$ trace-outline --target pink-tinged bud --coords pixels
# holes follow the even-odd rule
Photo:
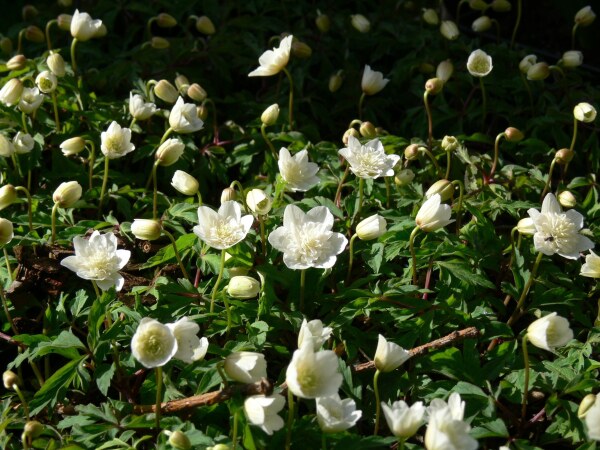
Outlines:
[[[517,142],[521,141],[524,137],[523,133],[518,129],[514,127],[508,127],[504,132],[507,141],[512,142]]]
[[[442,90],[444,83],[443,81],[438,78],[432,78],[428,80],[427,81],[425,85],[425,89],[430,95],[434,95],[438,93]]]
[[[556,161],[559,165],[563,165],[568,163],[572,160],[574,156],[574,152],[571,150],[567,148],[563,148],[563,149],[558,150],[555,155],[555,159]]]
[[[156,16],[156,22],[159,27],[164,28],[171,28],[177,25],[177,20],[171,15],[167,13],[161,13]]]

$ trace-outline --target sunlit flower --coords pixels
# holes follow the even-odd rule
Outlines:
[[[357,177],[368,179],[377,178],[383,176],[394,176],[394,172],[393,168],[400,159],[400,156],[393,154],[389,155],[385,152],[384,148],[379,139],[374,139],[368,142],[364,145],[361,145],[360,141],[353,136],[348,136],[348,147],[341,149],[338,153],[344,157],[350,165],[350,169]]]
[[[24,88],[23,84],[19,78],[13,78],[8,80],[4,86],[0,90],[0,102],[7,106],[11,106],[17,104],[19,101]]]
[[[175,132],[183,134],[184,133],[193,133],[203,128],[203,121],[198,117],[196,105],[189,103],[185,103],[182,97],[179,96],[169,115],[169,125]]]
[[[488,54],[481,50],[477,49],[471,53],[468,59],[467,64],[467,68],[470,74],[475,77],[485,77],[491,72],[493,67],[492,62],[492,58]]]
[[[156,161],[158,161],[161,166],[169,166],[173,164],[179,160],[184,151],[185,145],[180,140],[175,138],[171,138],[162,143],[157,150],[155,156]]]
[[[88,13],[83,12],[81,13],[76,9],[71,19],[70,28],[71,35],[79,41],[83,42],[95,37],[95,36],[102,25],[102,20],[97,19],[93,20]]]
[[[578,212],[572,209],[564,212],[553,194],[549,193],[544,199],[542,205],[541,212],[533,208],[528,210],[528,214],[532,218],[536,231],[533,238],[535,249],[540,252],[546,255],[552,255],[556,253],[566,258],[573,259],[579,258],[580,253],[593,248],[594,244],[590,239],[580,234],[580,231],[583,227],[583,216]]]
[[[254,220],[252,215],[241,216],[241,209],[239,203],[232,201],[227,201],[222,203],[217,212],[206,206],[200,206],[198,209],[199,224],[193,228],[193,232],[203,241],[213,248],[221,250],[231,247],[245,238],[251,227]]]
[[[356,409],[356,405],[355,401],[349,398],[342,400],[337,393],[330,396],[316,398],[316,407],[317,421],[322,431],[328,433],[334,433],[343,431],[348,429],[355,425],[362,415],[362,411]]]
[[[14,230],[12,222],[9,220],[4,218],[0,218],[0,245],[5,245],[11,241],[14,236]]]
[[[260,428],[269,435],[278,430],[284,427],[284,420],[277,414],[285,407],[285,398],[279,394],[274,394],[270,396],[256,395],[247,397],[244,402],[244,411],[249,423]]]
[[[417,225],[424,231],[428,232],[437,230],[453,222],[450,218],[451,214],[451,207],[445,204],[441,204],[441,198],[440,194],[434,194],[422,204],[418,212],[415,220]]]
[[[129,107],[129,111],[132,117],[140,121],[146,120],[154,114],[156,110],[156,104],[149,102],[145,102],[144,98],[141,95],[130,92]]]
[[[37,110],[42,103],[44,98],[43,94],[40,93],[38,88],[37,87],[33,88],[24,88],[19,102],[19,109],[26,114],[30,114]]]
[[[374,359],[376,369],[382,372],[389,372],[394,370],[410,358],[410,353],[400,346],[392,342],[388,342],[385,337],[380,334],[378,338],[378,343]]]
[[[59,54],[61,53],[51,52],[46,60],[46,64],[47,64],[51,72],[58,77],[62,77],[66,74],[64,58]]]
[[[148,219],[135,219],[131,225],[131,233],[138,239],[151,241],[157,239],[161,236],[162,232],[162,226],[158,220]]]
[[[310,267],[321,268],[330,268],[335,264],[337,256],[346,248],[347,240],[342,234],[331,231],[334,221],[333,216],[327,207],[323,206],[314,207],[308,213],[304,213],[301,209],[294,205],[288,205],[284,211],[283,226],[276,229],[270,233],[268,240],[273,247],[284,253],[283,259],[286,266],[292,269],[305,269]]]
[[[36,78],[35,82],[40,91],[44,93],[50,93],[54,92],[58,84],[57,76],[50,71],[45,70],[39,73]]]
[[[64,208],[69,208],[73,206],[81,197],[82,193],[82,188],[80,184],[76,181],[72,181],[68,182],[64,182],[60,184],[53,194],[53,200],[59,207]]]
[[[105,157],[109,159],[114,159],[119,158],[133,151],[135,147],[131,142],[131,130],[128,128],[122,128],[117,122],[113,121],[107,130],[101,133],[101,150]]]
[[[227,356],[224,362],[224,369],[227,376],[238,382],[245,383],[252,383],[267,377],[266,369],[267,365],[264,355],[256,352],[242,351],[234,352]]]
[[[166,364],[177,352],[177,341],[170,328],[154,319],[145,317],[141,320],[131,341],[131,348],[133,356],[146,368],[151,368],[160,367]]]
[[[590,251],[590,253],[586,257],[586,262],[582,265],[580,275],[593,278],[600,278],[600,256],[596,255],[594,252]]]
[[[320,349],[324,342],[328,340],[332,332],[332,328],[323,326],[322,320],[317,319],[308,321],[304,318],[298,335],[298,348],[302,347],[305,342],[309,342],[313,344],[314,351],[318,351]]]
[[[86,144],[85,140],[81,137],[77,136],[66,140],[61,143],[60,146],[62,152],[65,156],[69,156],[77,154],[84,150]]]
[[[259,67],[248,74],[248,76],[270,76],[278,73],[288,64],[293,37],[294,36],[290,35],[283,38],[280,42],[279,47],[264,52],[259,58]]]
[[[302,347],[294,352],[292,359],[286,371],[286,380],[288,387],[293,394],[302,398],[313,398],[330,396],[336,394],[342,383],[343,377],[338,371],[338,357],[332,350],[322,350],[315,352],[312,343],[305,342]]]
[[[261,287],[259,281],[252,277],[244,275],[236,275],[231,278],[227,287],[227,294],[231,297],[241,299],[248,299],[256,297],[260,292]]]
[[[476,450],[478,446],[478,442],[469,435],[471,429],[470,425],[463,421],[465,404],[457,393],[452,393],[449,398],[447,403],[439,399],[434,399],[428,409],[429,421],[425,436],[425,446],[427,450]]]
[[[389,81],[389,79],[384,78],[381,72],[372,70],[369,65],[365,65],[361,82],[361,87],[363,92],[367,95],[372,95],[376,94],[382,90],[386,86]]]
[[[307,150],[301,150],[292,157],[286,147],[281,147],[279,154],[278,166],[281,176],[286,183],[286,188],[294,192],[299,191],[305,192],[320,182],[320,179],[316,175],[319,170],[319,166],[315,163],[308,161],[308,154]]]
[[[111,232],[103,234],[96,230],[92,234],[88,241],[80,236],[74,237],[73,242],[75,255],[64,258],[61,262],[62,265],[75,272],[80,278],[95,281],[98,287],[103,290],[107,290],[114,286],[118,292],[123,287],[124,279],[118,272],[126,265],[129,260],[131,253],[129,250],[117,249],[117,237]]]
[[[185,195],[191,196],[197,194],[199,187],[199,182],[192,176],[185,172],[181,170],[176,170],[172,178],[171,184],[176,190]]]
[[[557,347],[563,346],[573,339],[573,332],[570,327],[568,320],[563,317],[559,316],[554,312],[532,322],[527,329],[527,339],[535,346],[546,350],[553,351]]]
[[[35,142],[32,136],[28,133],[24,133],[19,131],[13,138],[13,144],[16,154],[25,154],[31,152],[34,146]]]
[[[173,357],[189,364],[190,363],[203,359],[208,349],[208,341],[206,337],[198,338],[197,334],[200,330],[199,325],[187,317],[183,317],[177,321],[166,325],[172,333],[176,340],[177,344],[177,350]]]
[[[584,417],[584,421],[586,425],[587,431],[589,438],[600,442],[600,396],[596,396],[594,404],[590,407],[587,410]]]
[[[268,213],[271,209],[272,203],[271,199],[263,190],[259,189],[252,189],[247,193],[246,198],[246,203],[249,209],[254,213],[258,215],[264,215]]]
[[[381,402],[381,406],[387,423],[390,430],[397,438],[407,439],[414,435],[424,423],[424,418],[426,410],[422,402],[415,402],[410,408],[406,402],[400,400],[389,405],[385,402]]]

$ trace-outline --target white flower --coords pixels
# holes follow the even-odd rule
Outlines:
[[[596,255],[594,252],[590,251],[590,254],[586,255],[586,259],[584,264],[582,265],[580,275],[593,278],[600,278],[600,256]]]
[[[143,318],[140,322],[131,342],[131,348],[133,356],[146,368],[151,368],[160,367],[166,364],[177,352],[177,341],[170,328],[154,319],[147,318]]]
[[[293,36],[289,35],[284,38],[280,41],[279,47],[264,52],[259,58],[259,62],[260,66],[256,69],[248,74],[248,76],[270,76],[278,73],[288,64],[292,44]]]
[[[25,154],[31,152],[34,146],[35,142],[31,135],[27,133],[18,132],[13,138],[13,144],[16,154]]]
[[[290,391],[295,395],[302,398],[313,398],[330,396],[336,394],[342,383],[343,377],[338,371],[338,357],[332,350],[322,350],[315,353],[312,343],[305,342],[302,347],[294,352],[292,359],[286,371],[286,382]]]
[[[60,184],[53,194],[53,200],[59,207],[64,208],[69,208],[73,206],[81,197],[82,193],[82,188],[80,184],[76,181],[72,181],[68,182],[64,182]]]
[[[234,380],[243,383],[253,383],[267,377],[266,366],[266,361],[264,355],[256,352],[241,351],[232,353],[225,358],[224,365],[225,373]]]
[[[361,33],[366,33],[370,31],[371,25],[369,21],[364,15],[360,14],[355,14],[350,16],[351,18],[351,23],[354,28]]]
[[[450,20],[445,20],[441,22],[440,28],[440,32],[442,36],[449,40],[453,40],[457,39],[460,33],[456,23]]]
[[[169,115],[169,125],[176,133],[193,133],[203,128],[203,121],[198,116],[196,105],[189,103],[184,103],[183,97],[179,97],[172,109]]]
[[[81,278],[95,281],[100,289],[107,290],[114,286],[118,292],[123,287],[124,278],[117,272],[126,265],[130,257],[131,253],[129,250],[117,249],[117,237],[111,232],[102,235],[96,229],[87,241],[81,236],[74,237],[73,242],[75,255],[64,258],[61,262],[62,265],[75,272]]]
[[[321,181],[316,175],[319,170],[318,164],[308,161],[308,154],[307,150],[301,150],[292,157],[286,147],[281,147],[279,154],[278,165],[281,176],[286,183],[286,188],[295,192],[298,191],[304,192],[310,189]]]
[[[86,144],[85,140],[81,137],[77,136],[66,140],[61,143],[60,146],[62,152],[65,156],[69,156],[77,154],[84,150]]]
[[[570,327],[568,320],[560,316],[555,312],[538,319],[531,323],[527,329],[527,339],[535,346],[550,351],[554,351],[554,348],[566,345],[573,337],[573,332]]]
[[[261,286],[259,281],[249,276],[241,275],[235,275],[237,276],[232,276],[227,287],[227,294],[231,297],[241,299],[250,299],[256,297],[260,292]]]
[[[24,88],[19,102],[19,109],[26,114],[30,114],[37,110],[41,104],[44,98],[43,93],[42,95],[37,87],[35,88]]]
[[[524,74],[527,74],[528,70],[536,64],[537,64],[537,56],[534,54],[531,54],[527,55],[520,61],[519,66],[520,71]]]
[[[576,14],[574,19],[575,24],[582,26],[589,26],[594,21],[596,16],[591,8],[592,7],[588,5],[580,9]]]
[[[493,67],[492,62],[492,58],[488,54],[481,50],[477,49],[471,53],[468,59],[467,64],[467,68],[470,74],[475,77],[482,77],[486,76],[491,72]]]
[[[533,220],[529,217],[521,219],[520,219],[516,227],[519,233],[525,235],[529,236],[533,236],[536,232],[536,228]]]
[[[363,92],[367,95],[372,95],[376,94],[382,90],[387,84],[391,80],[384,78],[381,72],[372,70],[369,65],[365,65],[361,82],[361,87]]]
[[[401,158],[396,154],[387,155],[382,144],[378,139],[373,139],[362,146],[358,139],[351,135],[348,135],[348,147],[340,149],[338,153],[344,157],[349,162],[351,171],[358,177],[368,179],[377,178],[383,176],[394,176],[394,172],[393,168]]]
[[[203,241],[213,248],[221,250],[231,247],[245,238],[251,227],[254,220],[252,215],[241,216],[241,209],[239,203],[232,201],[227,201],[222,203],[217,212],[206,206],[200,206],[198,209],[199,224],[193,228],[193,232]]]
[[[155,155],[155,159],[163,166],[169,166],[177,162],[183,153],[185,145],[180,140],[175,138],[171,138],[162,143],[157,150]]]
[[[600,441],[600,396],[596,396],[596,399],[593,405],[589,408],[585,414],[584,419],[587,429],[587,433],[590,439]]]
[[[571,50],[563,53],[562,60],[562,65],[565,67],[572,68],[580,66],[583,62],[583,54],[581,51]]]
[[[11,78],[0,90],[0,102],[7,106],[11,106],[18,103],[21,95],[24,89],[23,84],[20,79],[16,78]]]
[[[324,342],[328,340],[332,332],[332,327],[324,327],[322,321],[318,319],[312,320],[309,322],[304,318],[298,336],[298,347],[300,348],[305,342],[309,342],[313,344],[314,351],[318,351],[320,349]]]
[[[415,434],[424,422],[424,417],[426,409],[421,401],[417,402],[410,406],[404,401],[400,400],[389,405],[385,402],[381,402],[381,406],[387,423],[390,430],[396,437],[404,439],[409,438]]]
[[[130,142],[131,138],[131,130],[128,128],[122,128],[117,122],[113,121],[107,130],[101,133],[101,150],[105,157],[109,159],[114,159],[119,158],[133,151],[136,147]]]
[[[278,430],[284,427],[284,420],[277,414],[285,407],[285,398],[279,394],[274,394],[270,396],[255,395],[246,398],[244,402],[244,412],[250,424],[260,427],[263,431],[269,435]]]
[[[176,340],[177,344],[177,350],[173,357],[187,363],[191,363],[203,359],[208,349],[208,341],[206,337],[198,338],[197,334],[200,330],[199,325],[187,317],[183,317],[177,321],[166,325],[172,333]]]
[[[376,369],[382,372],[389,372],[394,370],[410,358],[410,353],[400,346],[392,342],[388,342],[385,337],[380,334],[378,338],[378,343],[374,359]]]
[[[586,123],[590,123],[594,121],[596,117],[597,113],[596,109],[592,105],[588,103],[583,102],[578,104],[574,107],[574,118],[579,121]]]
[[[439,194],[435,194],[426,200],[420,208],[415,219],[416,223],[422,230],[427,232],[434,231],[447,225],[455,221],[450,219],[451,213],[451,207],[445,204],[441,204],[441,197]]]
[[[463,420],[465,407],[465,402],[461,400],[460,394],[456,393],[452,393],[449,397],[447,403],[443,400],[439,399],[433,399],[428,409],[428,414],[431,415],[435,412],[439,410],[448,410],[451,417],[455,420]]]
[[[355,401],[349,398],[342,400],[337,393],[331,396],[316,398],[316,408],[317,420],[322,431],[328,433],[334,433],[343,431],[355,425],[362,415],[362,411],[356,409],[356,405]]]
[[[593,248],[594,244],[590,239],[584,236],[579,233],[583,226],[583,216],[573,209],[563,212],[561,207],[553,194],[549,193],[544,199],[542,205],[541,212],[533,208],[528,210],[528,214],[533,220],[536,231],[533,238],[535,249],[540,252],[546,255],[552,255],[556,253],[568,259],[578,259],[580,253]]]
[[[44,93],[50,93],[54,92],[58,84],[58,80],[56,76],[50,71],[45,70],[39,73],[36,78],[35,82],[40,91]]]
[[[249,209],[254,213],[258,215],[266,215],[270,211],[272,204],[271,200],[263,190],[259,189],[251,189],[246,196],[246,203]]]
[[[10,141],[2,134],[0,134],[0,156],[6,157],[6,158],[10,157],[15,153],[15,149],[14,146],[11,141]]]
[[[150,102],[146,103],[141,95],[130,92],[129,107],[129,111],[132,117],[139,121],[146,120],[154,114],[156,110],[156,105]]]
[[[14,230],[13,225],[11,221],[4,218],[0,218],[0,245],[5,245],[11,241],[14,236]]]
[[[470,425],[463,421],[465,403],[461,401],[459,393],[452,393],[447,404],[443,400],[435,399],[428,410],[429,414],[429,423],[425,435],[425,446],[427,450],[476,450],[478,446],[478,442],[469,435],[471,429]]]
[[[291,269],[305,269],[310,267],[319,268],[330,268],[335,264],[337,255],[345,249],[348,240],[341,233],[331,232],[334,221],[333,216],[327,207],[323,206],[314,207],[308,213],[304,213],[301,209],[294,205],[288,205],[284,211],[283,226],[278,228],[271,232],[268,238],[270,244],[278,250],[283,252],[284,263]]]
[[[130,228],[132,233],[137,239],[150,241],[158,239],[162,233],[162,228],[161,224],[158,220],[148,219],[134,219],[133,223],[132,223]]]
[[[76,9],[71,19],[70,30],[72,36],[79,41],[84,42],[94,37],[102,25],[102,21],[98,19],[93,20],[89,14],[84,12],[81,13]]]
[[[199,182],[192,176],[185,172],[181,170],[176,170],[172,178],[171,184],[176,190],[185,195],[191,196],[197,194],[199,187]]]

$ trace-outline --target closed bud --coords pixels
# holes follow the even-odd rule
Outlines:
[[[59,28],[60,29],[64,31],[69,31],[70,33],[70,28],[72,19],[72,15],[66,14],[59,14],[57,18],[57,24]]]
[[[190,85],[190,81],[189,80],[185,75],[180,74],[179,73],[175,79],[175,86],[181,95],[185,95]]]
[[[177,89],[168,81],[162,78],[154,87],[154,91],[155,95],[165,102],[170,103],[175,103],[179,96]]]
[[[208,35],[213,35],[216,31],[215,27],[212,21],[209,17],[205,16],[197,17],[196,23],[196,27],[197,31],[203,34]]]
[[[162,228],[161,224],[157,220],[147,219],[134,219],[134,221],[131,225],[131,232],[137,239],[150,241],[158,239],[162,233]]]
[[[381,215],[375,214],[363,220],[357,224],[356,229],[356,233],[359,239],[366,241],[376,239],[378,238],[386,232],[387,222]]]
[[[196,102],[201,102],[206,99],[207,95],[207,92],[197,83],[192,83],[187,89],[187,96]]]
[[[561,64],[565,67],[572,68],[580,66],[583,62],[583,54],[581,51],[571,50],[564,53],[561,60]]]
[[[532,236],[536,233],[536,229],[535,225],[533,221],[534,220],[529,217],[520,220],[517,224],[517,230],[520,234],[528,236]]]
[[[492,21],[489,17],[484,15],[485,16],[481,16],[473,21],[472,26],[472,30],[477,33],[482,32],[484,32],[490,29],[492,25]]]
[[[197,194],[199,187],[199,183],[197,179],[185,172],[180,170],[176,170],[172,178],[171,184],[176,190],[185,195],[191,196]]]
[[[537,63],[537,56],[533,54],[531,54],[526,56],[520,61],[519,66],[520,71],[524,74],[527,74],[530,68]]]
[[[6,66],[9,70],[19,70],[23,69],[26,65],[27,63],[27,59],[24,55],[20,54],[14,56],[7,61]]]
[[[330,20],[328,16],[319,12],[316,19],[315,20],[316,25],[318,29],[321,33],[325,33],[329,31],[331,24],[330,25]]]
[[[227,288],[227,292],[230,297],[242,299],[248,299],[256,297],[260,291],[260,282],[254,278],[247,276],[235,276],[230,279],[229,284]]]
[[[270,126],[274,125],[277,121],[280,111],[278,104],[273,104],[264,110],[261,116],[262,123],[266,126]]]
[[[218,444],[216,445],[211,447],[207,447],[207,450],[230,450],[230,448],[228,445],[224,444]]]
[[[35,82],[40,91],[44,93],[50,93],[54,92],[57,86],[58,82],[57,77],[50,71],[46,70],[39,73],[36,78]]]
[[[437,13],[434,9],[429,8],[423,9],[422,19],[428,24],[433,26],[437,26],[439,23],[439,17]]]
[[[558,150],[555,155],[555,159],[558,164],[560,165],[564,165],[568,163],[572,160],[574,156],[574,152],[571,150],[567,148],[563,148],[563,149]]]
[[[165,434],[169,435],[168,443],[174,448],[178,450],[191,450],[192,446],[191,442],[185,433],[181,431],[177,430],[173,432],[165,431]]]
[[[528,69],[527,74],[527,80],[537,81],[546,79],[550,74],[550,70],[548,64],[544,62],[540,62],[533,65]]]
[[[47,57],[46,63],[53,74],[58,77],[63,77],[66,73],[65,67],[65,63],[63,57],[58,53],[53,52]]]
[[[13,225],[11,221],[4,218],[0,218],[0,245],[6,245],[11,241],[14,236]]]
[[[597,113],[596,109],[590,104],[585,102],[577,104],[574,108],[573,114],[575,119],[581,122],[590,123],[594,121],[596,117]]]
[[[585,6],[576,13],[574,20],[576,24],[583,27],[591,25],[595,19],[596,15],[591,8],[591,6]]]
[[[587,394],[582,400],[580,404],[578,409],[577,414],[580,419],[583,419],[588,411],[594,404],[596,400],[596,395],[592,394]]]
[[[19,378],[17,374],[10,370],[6,370],[3,374],[3,383],[6,389],[11,390],[12,390],[14,385],[19,385]],[[0,219],[1,220],[7,220],[5,219]]]
[[[455,22],[448,20],[446,20],[441,22],[440,28],[440,32],[443,37],[449,40],[453,40],[457,39],[459,35],[459,31],[457,26]]]
[[[0,90],[0,102],[7,106],[11,106],[18,103],[24,88],[23,83],[17,78],[11,78]]]
[[[453,136],[445,136],[442,140],[441,146],[443,150],[447,152],[451,152],[454,151],[460,147],[460,142]]]
[[[427,81],[425,85],[425,89],[430,95],[434,95],[438,93],[442,90],[444,83],[443,81],[438,78],[432,78],[428,80]]]
[[[12,41],[10,38],[6,37],[2,37],[1,39],[0,37],[0,49],[5,55],[9,55],[12,53],[13,47]]]
[[[561,192],[560,192],[558,196],[558,200],[561,206],[565,208],[573,208],[577,205],[577,201],[575,197],[570,191],[566,190]]]
[[[171,15],[167,13],[161,13],[156,16],[156,22],[159,27],[164,28],[171,28],[177,25],[177,20]]]
[[[301,59],[307,59],[312,55],[312,51],[311,47],[307,44],[295,38],[294,38],[292,42],[291,51],[292,55],[296,58]]]
[[[170,42],[165,38],[157,36],[153,36],[150,41],[150,44],[152,48],[160,50],[169,48],[170,46]]]
[[[14,203],[17,199],[17,192],[15,188],[12,184],[8,184],[0,188],[0,210],[4,209]]]
[[[512,7],[511,3],[507,0],[493,0],[491,4],[491,7],[493,11],[498,12],[506,12],[511,11]]]
[[[517,142],[521,141],[524,137],[523,133],[518,129],[514,127],[508,127],[504,132],[507,141],[512,142]]]
[[[488,7],[489,5],[483,0],[469,0],[469,7],[474,10],[479,11],[485,11]]]
[[[346,130],[342,138],[342,141],[344,145],[348,145],[348,140],[349,136],[352,136],[358,139],[360,136],[359,132],[355,129],[353,128],[349,128],[351,129]]]
[[[207,119],[208,115],[208,108],[204,105],[201,105],[197,106],[197,117],[204,121]]]
[[[43,432],[44,428],[44,426],[38,421],[34,420],[30,420],[25,424],[24,429],[24,435],[32,439],[33,439],[37,437]]]
[[[376,129],[375,127],[371,122],[365,121],[360,125],[359,130],[360,134],[364,137],[370,139],[374,139],[377,135]]]
[[[69,208],[73,206],[81,197],[82,193],[82,188],[80,184],[76,181],[62,182],[53,194],[53,200],[59,207],[64,208]]]
[[[339,71],[332,75],[329,79],[328,87],[330,92],[335,92],[340,88],[343,81],[342,75],[343,71],[339,69]]]
[[[237,199],[237,194],[234,188],[229,187],[227,188],[226,188],[222,191],[220,199],[221,203],[222,204],[227,201],[233,201]]]
[[[62,142],[60,145],[61,150],[65,156],[75,155],[81,152],[85,147],[85,140],[81,137],[73,137]]]
[[[407,185],[411,183],[415,177],[415,175],[413,171],[409,169],[403,169],[396,172],[395,176],[394,181],[396,185],[401,186]]]
[[[160,146],[156,152],[155,157],[161,166],[169,166],[177,162],[180,157],[183,153],[185,145],[180,140],[175,138],[170,138],[172,139],[168,139],[162,144]]]
[[[31,25],[26,28],[24,36],[26,40],[36,43],[41,43],[45,42],[45,37],[44,33],[39,27],[32,25]]]
[[[371,25],[369,21],[364,15],[360,14],[354,14],[356,15],[351,15],[351,23],[354,28],[361,33],[366,33],[370,31],[370,29]]]
[[[22,11],[22,16],[24,21],[28,22],[33,20],[39,13],[38,9],[34,6],[30,4],[27,4],[23,6]]]
[[[419,152],[419,146],[416,144],[410,144],[405,148],[404,152],[404,156],[406,160],[415,160],[418,158]]]
[[[439,63],[436,70],[436,78],[440,79],[444,84],[449,80],[453,73],[454,68],[452,63],[449,59]]]
[[[258,215],[266,215],[270,211],[272,206],[272,202],[268,195],[264,191],[260,189],[251,189],[246,196],[246,203],[249,209],[254,213]]]
[[[429,199],[431,197],[436,194],[439,194],[442,202],[452,198],[454,191],[454,187],[451,182],[445,179],[442,179],[437,181],[427,190],[425,194],[425,198]]]

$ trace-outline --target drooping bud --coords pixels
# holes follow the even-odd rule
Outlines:
[[[507,0],[493,0],[491,4],[491,7],[493,11],[498,12],[506,12],[510,11],[512,7],[511,3]]]
[[[537,56],[533,54],[529,54],[522,59],[519,64],[519,68],[520,70],[523,74],[527,74],[530,68],[537,63]]]
[[[312,54],[312,50],[310,46],[304,42],[301,41],[296,38],[294,38],[292,42],[291,51],[292,55],[296,58],[301,59],[305,59],[309,58]]]
[[[278,104],[273,104],[264,110],[261,116],[261,122],[266,126],[271,126],[276,123],[279,116],[280,110]]]
[[[540,62],[533,65],[528,69],[527,74],[527,80],[537,81],[546,79],[550,74],[550,70],[548,64],[544,62]]]
[[[370,139],[376,138],[377,134],[376,129],[374,125],[370,122],[369,121],[365,121],[360,125],[359,130],[360,134],[364,137]]]
[[[155,95],[165,102],[170,103],[175,103],[179,96],[177,89],[168,81],[162,78],[154,87],[154,91]]]
[[[183,153],[185,145],[179,139],[175,138],[170,138],[165,141],[156,151],[155,158],[161,166],[169,166],[177,162],[180,157]]]
[[[191,196],[197,194],[199,187],[199,183],[196,178],[181,170],[176,170],[172,178],[171,184],[176,190],[185,195]]]
[[[108,32],[106,25],[103,23],[100,24],[100,25],[92,37],[92,38],[96,39],[101,38],[106,36]]]
[[[0,188],[0,210],[4,209],[12,204],[16,201],[18,196],[15,188],[12,184],[8,184]]]
[[[26,65],[27,63],[27,59],[24,55],[20,54],[14,56],[7,61],[6,66],[9,70],[19,70],[23,69]]]
[[[37,437],[43,432],[44,428],[44,426],[38,421],[34,420],[30,420],[25,424],[23,433],[28,437],[32,439],[36,438]]]
[[[65,156],[75,155],[81,152],[85,147],[85,140],[81,137],[73,137],[62,142],[60,145],[61,150]]]
[[[572,160],[574,156],[574,152],[571,150],[567,148],[563,148],[563,149],[558,150],[555,155],[555,159],[556,161],[559,165],[563,165],[568,163]]]
[[[22,16],[24,21],[29,22],[36,18],[37,17],[39,13],[38,9],[34,6],[30,4],[27,4],[23,6],[22,11]]]
[[[593,406],[596,400],[596,395],[592,394],[587,394],[582,400],[580,404],[578,409],[577,414],[580,419],[583,419],[587,413],[589,409]]]
[[[449,59],[439,63],[436,70],[436,78],[440,79],[444,84],[449,80],[453,73],[454,68],[452,63]]]
[[[340,88],[343,81],[342,75],[343,71],[339,70],[329,78],[329,80],[328,87],[330,92],[335,92]]]
[[[429,199],[431,197],[436,194],[439,194],[442,202],[452,198],[454,191],[454,187],[451,182],[445,179],[442,179],[437,181],[427,190],[425,194],[425,198]]]
[[[150,38],[150,43],[151,47],[155,49],[160,50],[166,49],[170,47],[170,42],[165,38],[157,36],[152,36],[151,40]]]
[[[440,28],[440,32],[444,38],[449,40],[453,40],[457,39],[460,33],[457,26],[455,22],[448,20],[446,20],[441,22]]]
[[[404,156],[406,160],[415,160],[418,158],[419,152],[419,146],[416,144],[410,144],[405,148],[404,152]]]
[[[203,121],[205,121],[207,119],[208,115],[208,108],[204,105],[200,105],[198,106],[197,107],[197,116]]]
[[[13,145],[12,142],[7,139],[4,135],[0,133],[0,156],[6,157],[10,157],[14,154],[15,150]]]
[[[434,9],[429,8],[423,9],[422,19],[429,25],[436,26],[439,24],[439,17],[437,13]]]
[[[521,141],[524,137],[523,133],[518,129],[514,127],[508,127],[504,132],[506,140],[510,142],[517,142]]]
[[[196,27],[197,31],[203,34],[208,35],[213,35],[216,31],[215,27],[211,19],[204,15],[205,16],[198,17],[196,21]]]
[[[201,102],[206,99],[207,95],[207,92],[197,83],[192,83],[187,89],[187,96],[193,100],[197,102]]]
[[[156,22],[159,27],[164,28],[171,28],[177,25],[177,20],[171,15],[167,13],[159,13],[156,17]]]
[[[53,74],[58,77],[63,77],[66,73],[65,67],[65,63],[63,57],[59,53],[53,52],[47,57],[46,63]]]
[[[523,235],[532,236],[536,233],[536,229],[535,225],[533,221],[534,220],[529,217],[519,220],[519,221],[516,228],[517,228],[518,232]]]
[[[369,21],[364,15],[360,14],[354,14],[356,15],[351,15],[351,23],[354,28],[361,33],[368,33],[370,30],[371,25]]]
[[[62,182],[53,194],[53,200],[59,207],[64,208],[69,208],[75,204],[81,197],[82,193],[82,188],[80,184],[76,181]]]
[[[571,50],[565,52],[562,57],[561,61],[563,67],[573,68],[580,66],[583,62],[583,54],[581,51]]]
[[[169,433],[169,437],[168,442],[171,446],[178,450],[191,450],[192,446],[191,442],[185,433],[181,431],[177,430]]]
[[[0,37],[0,49],[4,55],[9,55],[12,53],[13,47],[12,41],[10,38],[6,37],[2,37],[1,39]]]
[[[596,15],[591,8],[592,7],[588,5],[580,9],[575,15],[574,20],[576,24],[583,27],[591,25],[594,22]]]
[[[39,27],[32,25],[31,25],[26,28],[24,35],[26,40],[36,43],[41,43],[45,42],[45,37],[44,33]]]
[[[72,15],[66,14],[60,14],[57,18],[57,22],[59,29],[70,32],[70,28],[72,19]]]
[[[481,16],[473,21],[472,26],[471,26],[473,31],[477,33],[484,32],[490,29],[492,25],[492,21],[490,17],[483,15],[485,16]]]
[[[566,190],[561,192],[560,192],[557,198],[561,206],[565,208],[573,208],[577,205],[577,201],[575,197],[570,191]]]
[[[235,276],[230,279],[229,284],[227,288],[227,292],[230,297],[242,299],[248,299],[256,297],[260,291],[260,282],[254,278],[247,276]]]
[[[480,11],[484,11],[487,9],[489,5],[483,0],[469,0],[468,3],[469,3],[469,7],[473,10]]]
[[[13,225],[10,220],[4,218],[0,218],[0,245],[6,245],[11,241],[14,236]]]
[[[20,79],[16,78],[11,78],[0,90],[0,102],[8,106],[16,105],[19,101],[24,88],[23,84]]]
[[[175,79],[175,86],[181,95],[185,95],[190,85],[190,81],[189,80],[185,75],[179,74],[178,74]]]
[[[317,17],[315,20],[316,25],[320,32],[322,33],[326,33],[329,31],[331,24],[330,25],[330,20],[328,16],[319,12],[318,13]]]
[[[131,225],[131,232],[137,239],[150,241],[158,239],[162,233],[162,228],[161,224],[157,220],[147,219],[134,219],[134,221]]]
[[[237,199],[237,194],[234,188],[229,187],[227,188],[226,188],[222,191],[220,199],[221,203],[222,204],[227,201],[233,201]]]
[[[425,89],[430,95],[434,95],[438,93],[442,90],[444,83],[443,81],[438,78],[432,78],[428,80],[427,81],[425,85]]]
[[[19,378],[17,374],[10,370],[6,370],[3,374],[3,383],[6,389],[11,390],[12,390],[14,385],[19,385]]]

